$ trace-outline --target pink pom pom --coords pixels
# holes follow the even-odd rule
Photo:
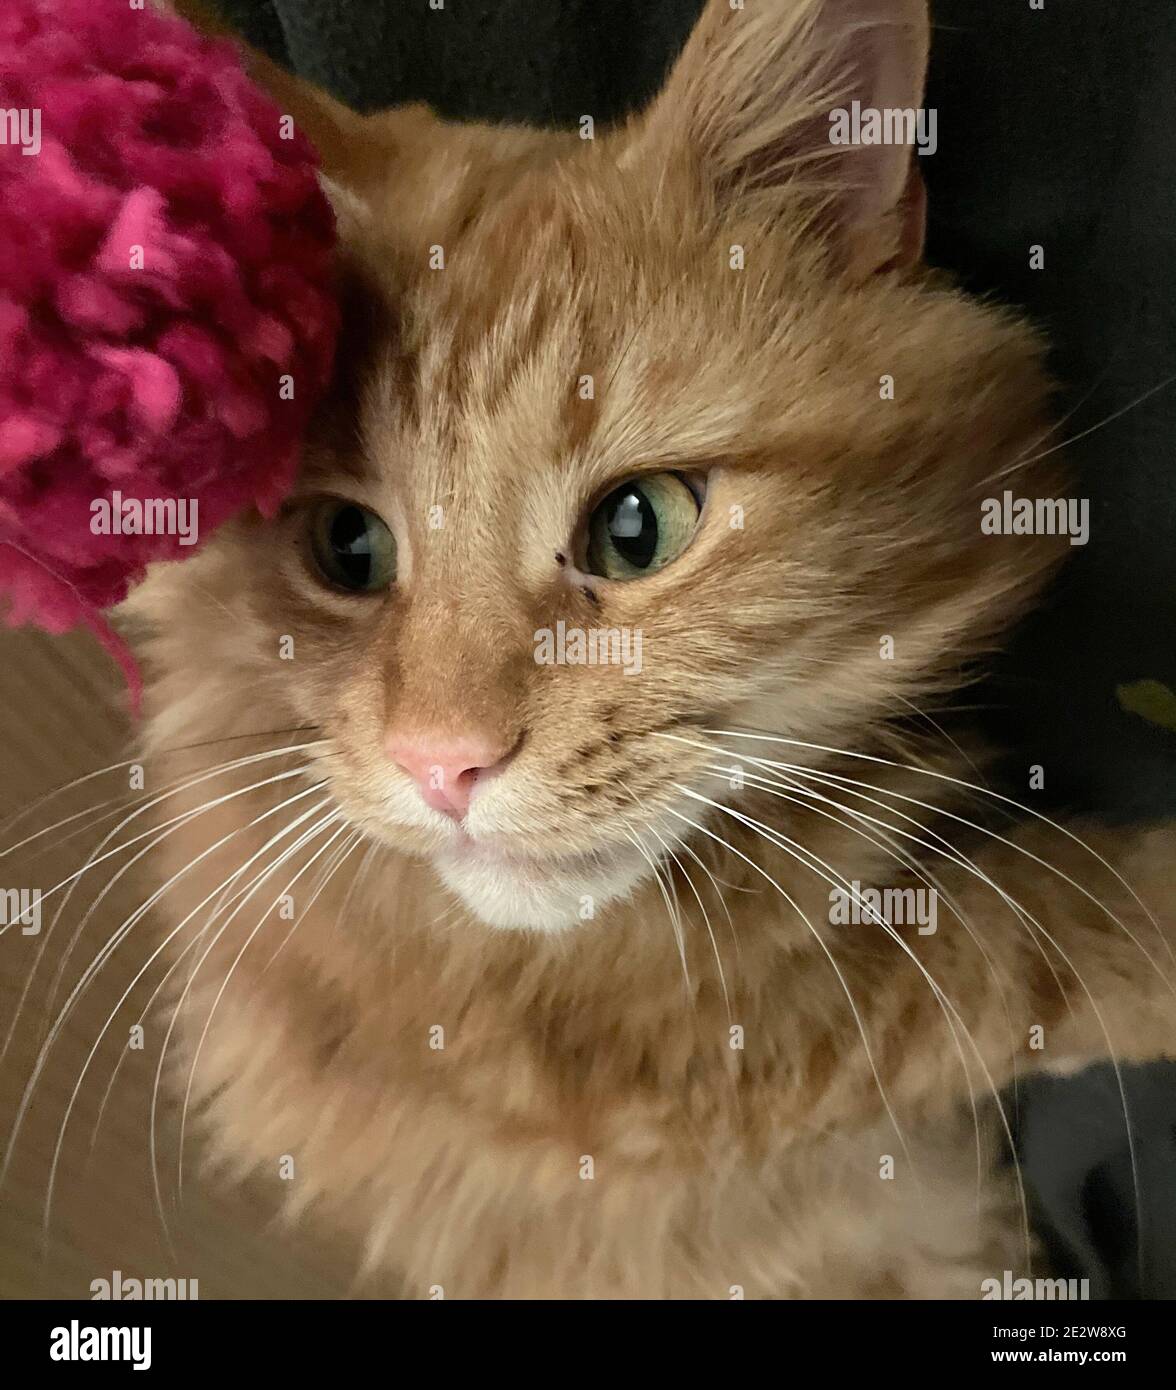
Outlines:
[[[191,554],[175,534],[133,534],[97,523],[94,504],[122,499],[196,504],[200,540],[250,504],[271,512],[290,486],[305,425],[328,380],[338,323],[331,283],[332,213],[316,181],[314,152],[301,134],[283,128],[282,112],[249,80],[232,45],[203,38],[181,21],[115,0],[5,0],[0,10],[0,391],[0,588],[7,596],[9,622],[34,621],[55,632],[82,622],[102,628],[99,611],[123,598],[151,560]]]

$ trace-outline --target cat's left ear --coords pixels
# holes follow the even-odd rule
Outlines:
[[[668,167],[684,168],[721,207],[769,218],[786,215],[807,218],[855,278],[920,259],[926,204],[912,144],[874,142],[886,129],[882,113],[891,113],[890,134],[913,131],[921,106],[929,45],[928,0],[710,0],[658,97],[626,133],[622,163],[645,164],[655,179]]]

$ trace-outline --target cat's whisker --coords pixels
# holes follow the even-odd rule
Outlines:
[[[900,835],[947,858],[951,862],[976,872],[973,866],[949,846],[941,848],[902,828],[863,813],[794,780],[774,778],[750,774],[747,779],[771,794],[803,807],[809,813],[819,815],[859,835],[897,860],[934,889],[975,942],[992,971],[994,983],[1003,992],[1003,987],[987,949],[957,908],[953,897],[942,885],[942,880],[894,839],[894,835]],[[851,793],[923,829],[920,823],[898,811],[860,793]],[[814,801],[830,806],[852,818],[853,823],[820,808]],[[717,776],[729,776],[729,769],[714,764],[706,770]],[[860,821],[875,827],[875,834],[861,828]]]
[[[691,888],[702,914],[710,940],[710,947],[714,953],[714,962],[719,968],[719,978],[723,988],[723,998],[730,1014],[730,999],[727,994],[727,983],[723,976],[723,964],[710,922],[710,917],[695,885],[682,862],[662,837],[650,821],[646,821],[650,833],[656,837],[662,846],[670,856]],[[740,947],[731,914],[714,875],[682,837],[673,833],[668,827],[663,827],[677,845],[689,855],[708,878],[721,907],[727,918],[727,926],[731,933],[731,939],[734,943],[735,955],[740,954]],[[648,816],[648,812],[639,797],[629,785],[619,777],[616,782],[643,816]]]
[[[38,839],[78,820],[85,820],[83,824],[56,839],[31,851],[28,857],[34,859],[59,849],[71,839],[95,829],[98,825],[119,815],[128,808],[148,799],[148,793],[137,796],[127,795],[110,798],[80,810],[27,837],[9,850],[0,851],[2,857],[32,843]]]
[[[1122,1082],[1117,1056],[1104,1021],[1087,983],[1068,956],[1031,913],[1030,914],[997,883],[933,831],[927,831],[950,850],[947,857],[977,877],[999,895],[1013,911],[1019,923],[1024,927],[1048,966],[1054,978],[1062,998],[1066,1000],[1067,1006],[1073,1012],[1055,968],[1038,939],[1038,932],[1049,942],[1074,975],[1084,994],[1090,1003],[1106,1043],[1111,1060],[1114,1065],[1122,1102],[1125,1124],[1130,1131],[1128,1119],[1125,1090]],[[836,784],[844,782],[854,783],[855,779],[843,778],[835,774],[813,774],[811,770],[790,766],[788,770],[811,779],[815,778],[827,786],[831,779]],[[1129,1131],[1128,1143],[1131,1154],[1134,1174],[1134,1154],[1133,1139]],[[895,792],[886,792],[905,801],[914,800]],[[894,807],[884,807],[890,814],[903,815]],[[924,803],[915,802],[929,810],[935,810]],[[1136,1186],[1136,1199],[1138,1208],[1138,1186]],[[871,786],[866,783],[857,783],[858,786]],[[872,786],[870,790],[882,790]]]
[[[194,1051],[183,1100],[181,1124],[181,1142],[186,1129],[186,1117],[199,1060],[219,1004],[239,963],[271,913],[299,880],[350,826],[337,809],[308,830],[270,866],[219,928],[198,962],[175,1008],[162,1044],[152,1092],[149,1125],[152,1179],[160,1219],[165,1221],[159,1178],[156,1145],[156,1116],[159,1085],[171,1037],[178,1017],[200,967],[248,901],[267,879],[302,848],[338,821],[344,821],[337,830],[294,875],[261,915],[229,967],[214,999]],[[182,1189],[182,1161],[178,1166],[177,1196]]]
[[[976,1136],[978,1164],[978,1186],[982,1175],[982,1153],[978,1110],[970,1070],[960,1037],[962,1032],[986,1081],[1010,1142],[1012,1136],[994,1079],[980,1048],[955,1004],[890,923],[871,911],[870,915],[911,961],[929,986],[946,1022],[959,1058],[967,1087]],[[843,892],[847,891],[868,911],[851,882],[830,864],[812,851],[760,822],[675,783],[677,790],[728,815],[786,853],[798,863]],[[1027,1200],[1023,1187],[1019,1184],[1023,1235],[1027,1262],[1031,1259]]]
[[[72,896],[73,888],[85,873],[144,839],[150,838],[160,830],[178,826],[236,796],[245,794],[267,783],[259,783],[203,805],[157,825],[104,853],[104,849],[131,821],[173,795],[224,773],[283,753],[300,751],[313,745],[296,745],[287,749],[273,750],[221,765],[151,798],[108,833],[79,869],[42,894],[41,901],[68,885],[68,890],[41,940],[22,994],[22,1003],[56,927]],[[80,924],[59,963],[52,982],[48,1006],[51,1010],[72,954],[90,916],[112,886],[143,855],[139,854],[127,863],[105,887]],[[300,775],[304,769],[297,769],[271,780]],[[11,1030],[0,1053],[1,1061],[11,1041]]]
[[[0,829],[0,834],[5,834],[54,798],[97,778],[135,766],[143,762],[143,755],[138,755],[93,771],[53,788],[35,799],[12,816]],[[260,731],[256,733],[228,735],[192,743],[153,750],[149,756],[153,760],[218,744],[247,738],[276,737],[286,734],[304,732],[317,726],[305,725],[289,729]],[[14,845],[0,851],[0,858],[4,858],[31,841],[95,809],[90,807],[41,830]]]
[[[145,839],[149,840],[148,844],[122,865],[108,880],[82,917],[59,963],[51,984],[48,1007],[51,1011],[75,950],[89,922],[108,894],[134,866],[162,842],[203,815],[239,798],[280,782],[305,776],[310,770],[310,764],[305,764],[208,800],[157,825],[92,861],[88,867],[96,867],[97,863]],[[53,917],[46,938],[51,935],[69,902],[81,875],[71,876],[69,890]],[[206,776],[196,780],[202,782],[210,779]],[[118,827],[111,835],[118,834]]]
[[[67,898],[55,913],[48,926],[42,934],[31,964],[25,976],[24,982],[14,1010],[10,1025],[0,1049],[0,1065],[2,1065],[10,1046],[33,984],[38,975],[42,961],[58,920],[68,898],[68,893]],[[124,798],[116,798],[121,804],[119,809],[112,814],[117,816],[129,804],[134,804],[134,800],[129,801]],[[51,1011],[56,993],[56,975],[55,982],[47,1002],[47,1008]],[[89,810],[83,810],[74,817],[67,818],[71,820],[89,814]],[[80,834],[95,827],[92,823],[81,828]],[[116,835],[120,827],[116,827]],[[63,821],[58,825],[67,823]],[[125,819],[122,824],[127,824]],[[145,800],[145,797],[137,800]],[[49,829],[58,828],[54,826]]]
[[[703,733],[754,739],[791,745],[914,772],[941,782],[976,793],[1028,815],[1059,833],[1090,855],[1124,888],[1152,925],[1176,966],[1176,954],[1154,915],[1125,878],[1100,854],[1077,835],[1046,815],[1003,794],[932,769],[899,763],[880,757],[774,735],[705,729]],[[992,838],[1026,856],[1060,877],[1102,911],[1135,942],[1148,960],[1152,959],[1126,927],[1108,907],[1081,885],[1047,861],[1009,840],[950,811],[885,788],[887,794],[959,822]],[[808,770],[799,765],[779,764],[788,770],[803,772]],[[1160,971],[1160,979],[1167,981]]]
[[[905,830],[859,812],[874,825],[885,824],[887,828],[940,856],[992,890],[1011,911],[1015,919],[1023,927],[1048,968],[1060,995],[1072,1011],[1065,988],[1053,962],[1035,934],[1036,920],[989,875],[980,870],[974,861],[949,840],[924,822],[877,798],[868,795],[858,787],[847,786],[830,774],[810,773],[805,780],[864,801],[916,828],[921,834]],[[804,796],[822,796],[804,783],[795,784]],[[848,809],[843,804],[834,800],[832,804]]]
[[[1086,438],[1129,413],[1176,382],[1175,373],[1144,392],[1090,427],[1040,452],[1017,460],[989,476],[981,486],[989,486],[998,483],[1014,473]]]
[[[73,891],[85,872],[153,834],[161,826],[155,826],[130,840],[116,846],[107,854],[101,853],[123,829],[140,815],[169,798],[211,779],[251,766],[272,756],[303,751],[317,745],[311,743],[270,750],[219,764],[211,769],[203,769],[198,776],[183,778],[166,786],[161,794],[140,798],[144,803],[103,838],[91,853],[79,871],[61,884],[70,883],[64,899],[58,907],[42,940],[32,969],[35,975],[41,957],[72,897]],[[76,933],[61,960],[52,982],[48,1003],[51,1009],[78,938]],[[216,802],[206,802],[192,813],[185,813],[163,824],[187,823],[186,817],[215,807]]]
[[[179,791],[186,790],[227,772],[274,757],[302,751],[315,745],[307,744],[272,750],[245,758],[204,772],[185,783],[182,787],[158,794],[128,817],[103,839],[102,846],[106,845],[126,825]],[[96,858],[91,856],[82,867],[42,893],[42,899],[56,893],[108,859],[154,833],[161,826],[153,826],[147,830]],[[173,824],[192,813],[185,812],[163,824]],[[209,802],[201,810],[216,803]],[[282,776],[297,775],[288,772]]]
[[[216,923],[218,914],[230,906],[234,900],[237,904],[230,915],[221,925],[203,953],[196,958],[178,1000],[162,1046],[161,1063],[180,1012],[193,987],[197,973],[232,921],[263,883],[341,815],[335,810],[297,837],[296,841],[285,848],[228,902],[217,905],[205,925],[185,950],[194,950]],[[183,1158],[187,1116],[192,1077],[191,1072],[181,1108],[178,1144],[177,1177],[177,1200],[182,1192],[183,1178]],[[251,858],[233,877],[238,877],[256,861],[259,855]],[[287,889],[274,900],[263,916],[267,916],[280,901]],[[329,796],[310,811],[312,815],[330,803]]]
[[[267,973],[290,940],[297,928],[305,919],[322,893],[353,851],[363,840],[363,830],[353,830],[340,848],[324,868],[308,902],[297,915],[290,929],[261,971],[261,976]]]
[[[693,860],[707,877],[713,888],[717,899],[725,915],[735,952],[737,957],[741,954],[741,947],[731,914],[722,892],[722,886],[709,867],[684,837],[666,827],[665,832],[679,848]]]
[[[794,911],[817,943],[831,966],[848,1003],[861,1039],[865,1056],[884,1108],[906,1157],[917,1177],[917,1171],[906,1140],[878,1070],[859,1009],[842,971],[821,935],[798,904],[777,881],[752,859],[721,836],[683,814],[671,809],[669,813],[699,833],[711,839],[742,861],[769,884]]]
[[[374,841],[369,844],[361,859],[332,925],[332,936],[336,933],[340,925],[346,918],[349,907],[361,884],[365,878],[378,851],[382,847]]]
[[[245,827],[238,827],[183,867],[134,911],[91,965],[55,1020],[21,1101],[3,1166],[0,1170],[0,1187],[4,1182],[18,1133],[45,1062],[65,1020],[84,987],[101,966],[101,958],[108,955],[173,883],[202,859],[233,838]],[[89,1068],[105,1036],[126,1000],[149,969],[191,919],[223,889],[220,883],[167,934],[136,973],[112,1009],[87,1055],[68,1101],[49,1169],[42,1235],[48,1241],[56,1175],[69,1121]],[[328,796],[277,832],[243,867],[247,867],[305,820],[331,803]],[[279,808],[273,808],[253,821],[251,826]],[[308,788],[308,793],[319,788]]]
[[[99,970],[134,926],[184,873],[240,833],[281,810],[287,802],[260,815],[247,825],[238,826],[181,868],[147,898],[113,934],[99,951],[84,972],[50,1026],[36,1058],[17,1109],[3,1161],[0,1165],[0,1189],[4,1184],[18,1138],[38,1081],[65,1023]],[[219,884],[156,950],[128,989],[127,994],[144,972],[186,922],[222,889]],[[312,786],[290,800],[297,800],[319,788]],[[120,999],[114,1013],[122,1004]],[[102,1039],[100,1035],[94,1049]],[[109,1027],[109,1019],[103,1030]]]
[[[975,772],[978,779],[983,785],[983,774],[968,753],[948,731],[925,710],[898,691],[884,697],[887,702],[903,708],[895,711],[895,718],[907,718],[911,714],[921,720],[949,745],[958,756]],[[844,660],[807,653],[791,652],[789,659],[815,665],[844,668]],[[879,735],[885,735],[899,747],[901,751],[911,752],[901,748],[902,738],[901,732],[892,726],[884,726],[874,731]],[[953,702],[945,712],[959,714],[964,707]],[[744,735],[757,735],[763,731],[747,728],[740,728],[739,732]]]
[[[731,1021],[731,1005],[724,968],[706,907],[693,880],[673,849],[651,824],[647,827],[667,852],[687,882],[702,914],[705,929],[709,938],[716,965],[717,972],[728,1020]]]
[[[909,708],[915,715],[929,725],[939,736],[943,738],[975,774],[979,783],[983,786],[983,774],[968,753],[964,750],[956,739],[949,733],[929,714],[923,711],[905,696],[900,693],[895,697]]]
[[[1109,374],[1110,366],[1108,362],[1093,380],[1089,388],[1080,395],[1064,413],[1051,419],[1018,454],[1014,461],[1018,462],[1041,445],[1052,436],[1058,435],[1064,427],[1094,396]],[[987,478],[980,486],[987,486],[992,480]]]
[[[166,792],[170,792],[183,783],[183,777],[164,788],[164,794],[153,794],[153,792],[145,792],[139,796],[113,796],[107,801],[100,802],[95,806],[87,806],[70,816],[65,816],[63,820],[54,821],[51,825],[35,832],[0,852],[0,858],[10,855],[40,839],[44,835],[53,834],[53,830],[58,830],[76,820],[81,820],[83,816],[92,816],[96,811],[119,802],[124,809],[128,806],[138,805],[143,802],[152,801],[152,796],[156,795],[161,799]],[[52,849],[70,839],[72,835],[84,833],[91,826],[82,826],[80,831],[71,831],[71,835],[67,835],[60,841],[52,842],[47,848]],[[213,773],[231,769],[239,763],[223,763],[218,769],[213,769]],[[118,810],[116,809],[110,815],[118,815]],[[108,816],[99,819],[111,819]],[[47,852],[43,850],[34,853]],[[134,817],[128,817],[129,821]]]
[[[140,806],[157,793],[144,792],[138,795],[115,797],[83,809],[38,832],[21,843],[26,844],[67,824],[85,817],[93,817],[59,838],[33,851],[35,857],[58,850],[68,841],[95,829],[103,822],[114,818],[130,807]],[[249,763],[249,757],[224,762],[202,772],[226,774]],[[192,784],[188,773],[164,785],[161,794],[172,794]],[[292,750],[315,745],[292,745]],[[107,806],[116,808],[99,815]],[[283,751],[275,749],[269,752]]]
[[[1101,1010],[1085,978],[1067,952],[1063,950],[1053,935],[1044,928],[1041,923],[992,879],[980,871],[968,860],[961,859],[962,863],[996,891],[1015,911],[1023,925],[1030,924],[1055,951],[1074,977],[1089,1005],[1106,1046],[1108,1059],[1114,1072],[1122,1109],[1126,1142],[1130,1160],[1137,1221],[1140,1217],[1142,1209],[1134,1135],[1131,1126],[1126,1092],[1120,1061]],[[1171,993],[1173,988],[1156,963],[1126,926],[1105,906],[1059,870],[1055,870],[1107,914],[1110,920],[1119,927],[1138,948]],[[1011,848],[1021,848],[994,832],[984,832]],[[1030,858],[1050,868],[1055,867],[1031,853]],[[961,819],[949,813],[945,813],[953,819]],[[804,769],[794,769],[803,775]],[[1051,964],[1051,972],[1058,978]],[[1059,981],[1059,988],[1065,997]],[[904,800],[911,799],[899,796]]]
[[[730,1000],[722,961],[706,907],[693,880],[674,851],[654,826],[651,820],[647,819],[646,828],[656,839],[675,864],[689,886],[702,914],[704,923],[713,951],[726,1010],[730,1018]],[[648,811],[626,782],[618,777],[618,783],[644,816],[648,816]],[[701,861],[691,852],[693,857],[701,866]],[[675,891],[674,900],[677,908],[677,896]],[[679,914],[679,926],[682,921]],[[729,924],[731,919],[727,912]]]
[[[840,802],[830,801],[803,784],[793,780],[773,785],[787,785],[800,796],[819,799],[892,832],[896,833],[945,858],[992,888],[1010,908],[1019,922],[1024,926],[1051,973],[1061,996],[1066,999],[1065,989],[1053,963],[1038,940],[1019,905],[1012,900],[965,855],[936,831],[898,808],[877,799],[854,787],[845,787],[830,774],[816,772],[810,769],[804,772],[807,779],[852,795],[906,822],[932,838],[928,840],[894,825],[852,810]],[[714,745],[707,745],[714,751],[778,771],[783,765],[754,757],[736,754],[731,750]],[[859,783],[859,787],[881,790],[867,783]],[[729,769],[717,768],[717,772],[729,775]],[[986,959],[990,959],[981,944],[980,948]],[[752,781],[763,781],[752,774]]]
[[[296,842],[279,853],[273,862],[261,871],[239,896],[240,900],[192,971],[184,990],[178,999],[163,1039],[153,1082],[149,1110],[149,1158],[154,1199],[162,1231],[168,1247],[172,1248],[170,1230],[164,1210],[159,1175],[157,1145],[157,1107],[160,1082],[172,1033],[200,965],[238,913],[266,880],[337,817],[337,812],[330,813],[297,838]],[[214,916],[197,935],[196,942],[200,942],[215,920]],[[282,898],[280,893],[263,916],[262,920]],[[181,1119],[186,1120],[186,1109]]]
[[[4,1062],[33,984],[39,973],[41,964],[57,926],[71,899],[74,889],[84,873],[104,860],[107,856],[98,857],[108,844],[137,816],[170,796],[186,790],[213,776],[222,775],[257,761],[259,756],[267,756],[287,750],[269,750],[266,754],[249,756],[222,763],[209,770],[204,770],[204,775],[194,778],[180,778],[167,785],[162,793],[155,796],[147,794],[137,798],[125,799],[115,798],[123,803],[111,814],[116,816],[128,805],[136,805],[140,808],[123,819],[94,849],[78,872],[41,937],[31,965],[26,975],[10,1026],[0,1047],[0,1064]],[[88,915],[83,920],[60,959],[51,982],[46,1004],[47,1011],[51,1013],[56,1001],[61,982],[88,919]],[[223,741],[214,739],[171,750],[175,752],[187,751]],[[90,814],[90,810],[84,810],[37,834],[44,834],[76,818]],[[98,822],[91,822],[64,838],[69,839],[73,833],[85,833],[106,817],[101,817]],[[112,856],[135,843],[135,839],[110,851]],[[288,751],[297,751],[314,746],[314,744],[292,745]],[[35,834],[11,849],[14,850],[36,839]],[[229,736],[234,739],[242,737],[272,736],[272,732],[264,735]],[[113,765],[115,769],[129,766],[129,762]],[[156,826],[139,838],[145,838],[153,833]],[[60,790],[86,780],[82,778]],[[99,775],[112,769],[104,769],[95,775]]]
[[[788,802],[802,806],[807,812],[817,814],[859,835],[869,843],[883,849],[935,891],[979,950],[1000,997],[1009,1031],[1009,1045],[1015,1104],[1017,1091],[1017,1065],[1014,1028],[1006,992],[991,956],[980,937],[960,911],[952,896],[943,888],[941,880],[904,849],[883,829],[876,834],[812,804],[813,797],[844,812],[855,821],[865,820],[877,828],[884,824],[790,780],[785,782],[774,779],[759,778],[752,774],[752,781]],[[1009,1119],[990,1075],[989,1084],[1013,1162],[1023,1208],[1027,1211],[1020,1163],[1016,1151]],[[981,1202],[984,1159],[978,1111],[974,1094],[968,1086],[975,1133],[977,1166],[977,1204]],[[790,787],[798,794],[792,795],[772,788]],[[712,768],[716,776],[726,775],[726,769]],[[889,825],[887,829],[905,833]]]
[[[926,841],[920,836],[860,811],[791,778],[756,777],[753,773],[752,781],[767,788],[786,787],[796,795],[785,798],[864,836],[867,841],[884,849],[932,888],[973,941],[984,960],[1001,999],[1009,1029],[1014,1094],[1017,1087],[1017,1066],[1014,1030],[1005,987],[982,937],[976,933],[939,877],[898,842],[894,836],[902,836],[958,865],[974,876],[983,877],[971,862],[940,836],[935,835],[938,844]],[[850,790],[850,794],[922,830],[923,824],[905,813],[859,791]],[[815,800],[852,818],[853,824],[814,805]],[[1052,964],[1032,931],[1028,934],[1052,971]],[[860,829],[863,822],[873,827],[873,833]],[[714,768],[717,775],[726,775],[726,769]],[[1015,912],[1018,921],[1023,921],[1019,912]],[[1061,991],[1061,982],[1053,973]]]
[[[430,928],[437,928],[447,924],[464,906],[459,898],[453,897],[443,910],[433,918],[430,924]]]
[[[661,871],[655,859],[641,842],[640,837],[629,829],[626,822],[623,832],[649,865],[666,907],[678,951],[682,969],[686,994],[689,999],[693,999],[693,988],[690,977],[684,935],[677,912],[677,904],[672,900],[666,888]]]
[[[959,742],[928,712],[900,692],[885,696],[888,701],[902,706],[928,726],[951,747],[983,783],[984,777],[979,768]],[[790,659],[808,663],[812,666],[844,666],[844,662],[829,656],[818,656],[809,652],[790,652]],[[961,707],[952,702],[951,713],[958,713]],[[741,733],[755,734],[759,731],[749,728]]]
[[[1046,860],[996,832],[943,808],[935,808],[930,804],[887,789],[886,794],[959,822],[971,829],[976,830],[1008,848],[1014,849],[1055,873],[1100,909],[1112,924],[1116,926],[1139,951],[1168,990],[1176,998],[1176,986],[1162,971],[1159,964],[1131,930],[1111,909],[1074,879]],[[870,786],[842,774],[828,773],[814,773],[811,769],[795,768],[796,773],[812,780],[831,781],[835,784],[846,784],[852,786]],[[971,862],[960,855],[960,865],[969,866]]]
[[[859,897],[847,878],[805,846],[762,822],[757,820],[702,794],[675,783],[675,788],[686,795],[726,814],[772,844],[786,852],[800,864],[841,891],[851,890],[850,896],[855,899]],[[887,927],[891,925],[876,914],[871,914],[879,926]],[[905,951],[910,949],[898,938]],[[799,798],[783,797],[795,801]],[[916,962],[922,970],[921,963]],[[776,795],[784,794],[769,792]]]
[[[46,1005],[47,1012],[51,1013],[70,960],[94,913],[108,893],[127,871],[148,852],[176,829],[208,810],[235,796],[246,794],[272,782],[303,774],[308,769],[303,767],[234,792],[227,797],[207,802],[195,809],[164,823],[163,828],[156,826],[104,855],[102,860],[141,840],[157,835],[146,848],[129,861],[110,879],[82,918],[58,963],[51,983]],[[136,811],[107,835],[77,874],[70,876],[56,887],[72,884],[43,934],[28,972],[3,1044],[0,1048],[0,1064],[6,1056],[40,965],[56,927],[68,904],[81,875],[101,861],[94,856],[141,811]],[[225,770],[220,768],[187,784],[193,785]],[[157,804],[173,792],[156,797],[152,804]]]
[[[868,795],[859,789],[885,790],[864,782],[851,786],[844,785],[845,779],[837,778],[833,774],[804,769],[806,779],[856,797],[915,827],[932,839],[927,839],[871,817],[865,817],[872,823],[886,828],[945,858],[988,886],[1003,900],[1026,931],[1051,974],[1060,995],[1072,1011],[1064,986],[1054,964],[1034,932],[1034,919],[1027,919],[1025,912],[987,875],[981,872],[970,859],[948,840],[930,827],[896,807]],[[715,751],[775,771],[787,766],[795,775],[803,769],[733,752],[715,745],[705,745]],[[790,780],[789,785],[801,795],[818,796],[804,785]],[[841,802],[832,802],[846,810]],[[888,791],[887,795],[898,795]]]
[[[177,955],[153,990],[137,1019],[137,1025],[142,1026],[170,979],[190,954],[194,957],[197,948],[221,911],[242,898],[251,885],[234,890],[233,886],[245,870],[245,865],[231,873],[219,886],[217,900],[212,904],[208,920],[192,939]],[[98,1110],[89,1145],[89,1156],[93,1155],[105,1111],[127,1053],[124,1048],[117,1058]],[[285,809],[307,793],[300,793],[284,801],[275,811]]]
[[[53,798],[101,777],[133,766],[140,759],[130,758],[90,772],[52,789],[17,812],[1,829],[5,834],[26,819]],[[26,837],[12,846],[0,850],[0,858],[4,858],[44,835],[89,813],[93,808],[88,807]]]
[[[1074,977],[1088,1003],[1106,1046],[1108,1059],[1113,1069],[1123,1112],[1126,1141],[1129,1152],[1137,1214],[1142,1210],[1134,1136],[1131,1127],[1125,1086],[1117,1050],[1114,1046],[1102,1012],[1084,977],[1068,954],[1040,923],[988,876],[977,870],[980,875],[1017,913],[1022,922],[1030,922],[1055,951]],[[1027,855],[1031,859],[1056,873],[1105,913],[1137,947],[1153,967],[1162,982],[1171,990],[1172,986],[1152,958],[1120,919],[1083,887],[1047,861],[993,831],[943,809],[891,790],[879,788],[833,773],[818,774],[851,784],[871,786],[871,790],[885,790],[886,794],[957,821]],[[1146,912],[1146,907],[1122,877],[1099,855],[1079,838],[1038,813],[1031,812],[1039,819],[1055,827],[1106,866]],[[772,764],[767,760],[761,760],[801,776],[810,776],[811,770],[794,764]],[[930,770],[912,769],[951,782],[957,780]],[[1018,805],[1011,799],[992,791],[988,794],[1012,805]],[[889,761],[864,755],[852,755],[883,763]],[[797,741],[780,738],[770,740],[788,743]]]

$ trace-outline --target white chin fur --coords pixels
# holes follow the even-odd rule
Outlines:
[[[617,852],[598,860],[552,861],[548,866],[538,861],[534,865],[510,864],[457,851],[441,852],[433,862],[442,881],[480,920],[495,928],[559,932],[590,923],[608,902],[629,895],[639,882],[652,873],[648,862],[636,850]]]

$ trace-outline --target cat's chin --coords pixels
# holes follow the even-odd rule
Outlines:
[[[505,856],[466,845],[443,850],[434,855],[434,866],[443,883],[484,923],[499,929],[561,932],[589,925],[606,904],[629,895],[651,871],[648,861],[634,848],[626,847],[599,854],[558,857]]]

